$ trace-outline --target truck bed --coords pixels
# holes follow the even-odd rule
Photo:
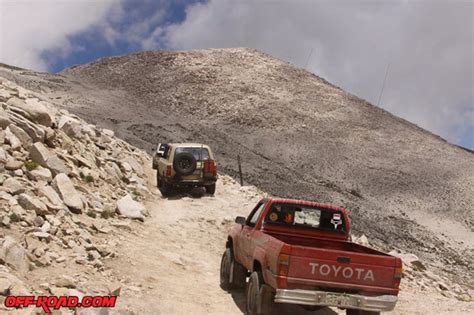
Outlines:
[[[317,239],[291,235],[287,235],[280,233],[274,232],[270,232],[266,231],[266,235],[267,234],[281,241],[290,245],[297,246],[320,248],[350,252],[367,254],[372,255],[390,256],[384,253],[352,242],[332,240],[328,239]]]
[[[394,294],[397,290],[393,286],[396,261],[394,257],[367,247],[347,241],[299,237],[272,232],[265,233],[291,246],[290,260],[288,276],[288,288],[326,288],[326,290],[336,289],[340,292],[362,293],[367,294],[378,293]]]

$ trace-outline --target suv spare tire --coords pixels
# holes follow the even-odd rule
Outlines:
[[[186,152],[181,152],[183,153],[179,153],[174,156],[173,164],[173,168],[178,175],[185,176],[190,175],[196,170],[197,162],[193,154]]]

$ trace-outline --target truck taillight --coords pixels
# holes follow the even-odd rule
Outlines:
[[[213,176],[216,176],[217,174],[217,166],[214,160],[205,160],[204,163],[204,173],[212,173]]]
[[[403,275],[403,268],[401,267],[396,267],[395,269],[394,278],[397,279],[401,279]]]
[[[169,164],[166,168],[165,175],[167,177],[171,177],[172,173],[172,169],[170,165]]]
[[[400,266],[395,268],[394,277],[394,282],[397,287],[400,285],[401,278],[403,277],[403,268]]]
[[[286,276],[288,275],[290,259],[290,256],[286,254],[280,254],[278,258],[278,275],[282,276]]]

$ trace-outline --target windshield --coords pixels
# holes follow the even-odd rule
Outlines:
[[[336,211],[294,204],[290,204],[274,203],[271,207],[264,221],[265,224],[285,225],[299,227],[324,230],[345,232],[346,230],[345,223],[343,219],[343,215],[340,211]]]
[[[208,148],[194,147],[180,147],[176,148],[175,154],[182,153],[184,152],[193,154],[193,155],[197,161],[205,160],[210,159],[208,150],[206,149]]]

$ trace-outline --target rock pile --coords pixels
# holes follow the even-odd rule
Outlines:
[[[12,270],[21,275],[34,268],[55,264],[63,264],[73,261],[78,264],[88,264],[100,270],[103,266],[102,259],[114,256],[114,252],[108,249],[117,244],[97,244],[93,235],[100,233],[108,233],[112,226],[122,226],[128,223],[119,223],[125,218],[145,220],[146,210],[141,202],[150,193],[147,188],[145,174],[142,165],[150,162],[147,154],[116,138],[113,131],[99,128],[85,122],[78,117],[56,107],[41,99],[34,93],[3,79],[0,83],[0,227],[0,264],[0,298],[13,290],[26,290],[19,279],[5,274]]]

